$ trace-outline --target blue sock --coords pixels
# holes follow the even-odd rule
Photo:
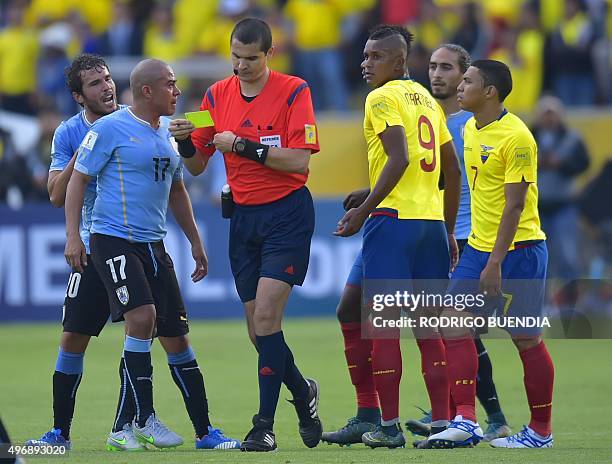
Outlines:
[[[259,415],[270,419],[274,418],[282,382],[285,376],[286,360],[286,351],[282,331],[266,336],[256,336],[259,353],[258,369],[260,402]]]
[[[167,353],[167,359],[169,365],[179,365],[187,363],[196,359],[195,354],[191,346],[189,346],[185,351],[177,353]]]
[[[69,441],[71,422],[73,418],[77,391],[82,377],[84,353],[74,353],[66,352],[60,347],[56,363],[55,371],[53,377],[53,396],[54,428],[61,430],[62,436]]]
[[[124,363],[129,387],[132,391],[137,422],[139,427],[143,427],[149,416],[155,412],[153,406],[153,391],[152,380],[153,368],[151,362],[151,339],[140,339],[126,335],[124,346]]]
[[[62,373],[69,375],[80,374],[83,372],[83,367],[84,353],[72,353],[64,351],[63,348],[60,347],[57,358],[55,370]]]

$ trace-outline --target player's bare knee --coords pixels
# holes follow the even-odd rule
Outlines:
[[[512,340],[519,352],[525,351],[535,347],[542,341],[541,336],[533,336],[531,337],[520,337],[512,338]]]
[[[74,332],[63,332],[61,339],[61,346],[64,351],[72,353],[83,353],[86,349],[90,340],[91,336]]]
[[[280,323],[282,316],[282,311],[272,307],[266,306],[256,307],[253,317],[254,328],[256,335],[267,335],[280,330]]]
[[[158,338],[162,346],[167,353],[180,353],[186,351],[189,347],[189,341],[187,335],[180,335],[173,337],[167,337],[159,336]]]
[[[144,305],[133,309],[125,313],[124,316],[126,323],[126,333],[130,336],[143,339],[151,338],[155,327],[156,317],[156,313],[154,305]]]
[[[345,287],[339,303],[336,310],[336,314],[339,321],[341,323],[359,322],[361,319],[361,290],[359,287],[347,286]]]

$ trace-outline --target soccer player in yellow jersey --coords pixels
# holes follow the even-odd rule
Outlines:
[[[546,237],[540,227],[537,205],[537,145],[527,126],[516,116],[505,109],[503,102],[512,89],[511,72],[504,63],[492,60],[477,60],[470,65],[458,87],[458,100],[462,109],[473,112],[474,117],[467,122],[464,133],[464,159],[471,192],[472,227],[467,244],[451,280],[450,294],[481,292],[496,303],[498,317],[542,316],[547,260]],[[525,389],[532,416],[529,426],[513,436],[491,440],[490,446],[506,448],[552,448],[551,418],[554,366],[541,336],[541,328],[508,329],[523,364]],[[446,431],[430,436],[428,440],[434,447],[458,447],[478,443],[482,434],[475,417],[475,386],[478,361],[473,341],[469,335],[447,340],[447,357],[452,395],[457,407],[457,416]]]
[[[372,31],[365,46],[362,67],[364,79],[374,90],[368,95],[365,105],[364,132],[368,149],[370,188],[365,199],[356,202],[338,223],[336,235],[349,236],[358,232],[365,223],[362,251],[364,285],[369,281],[393,287],[393,280],[446,279],[450,268],[449,241],[454,258],[457,254],[457,245],[453,235],[460,194],[460,169],[442,109],[426,89],[409,78],[406,65],[413,35],[400,26],[380,25]],[[371,367],[364,363],[357,366],[365,374],[371,368],[382,415],[380,427],[362,434],[361,441],[369,447],[401,447],[406,442],[399,426],[399,390],[402,368],[398,329],[378,330],[369,348],[361,338],[361,331],[358,327],[345,341],[346,350],[367,350],[371,358]],[[445,178],[444,205],[438,186],[441,170]],[[440,359],[441,380],[447,382],[445,359]],[[438,339],[439,354],[444,357],[442,342]]]

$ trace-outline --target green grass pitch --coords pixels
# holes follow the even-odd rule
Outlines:
[[[277,412],[275,428],[279,449],[276,453],[248,454],[238,452],[194,451],[193,432],[180,395],[170,376],[163,351],[156,342],[153,350],[155,407],[160,417],[187,440],[184,445],[172,451],[152,451],[137,454],[111,453],[104,450],[106,437],[113,420],[118,392],[117,366],[122,348],[122,325],[107,326],[99,339],[93,339],[86,355],[84,376],[79,390],[72,435],[74,449],[68,457],[50,459],[30,458],[27,462],[74,463],[276,463],[287,464],[310,463],[451,463],[455,462],[484,463],[612,463],[611,415],[612,341],[550,340],[548,345],[556,366],[556,381],[554,401],[554,424],[555,448],[548,450],[496,450],[483,443],[474,449],[461,450],[367,449],[360,445],[344,448],[322,444],[316,449],[306,449],[299,438],[294,410],[284,399],[289,393],[283,388]],[[59,325],[22,325],[0,325],[1,378],[0,383],[0,413],[15,443],[39,436],[52,426],[51,380],[59,338]],[[256,354],[249,342],[243,321],[193,322],[190,336],[205,378],[212,420],[230,436],[242,439],[250,427],[251,416],[257,410]],[[318,379],[321,385],[320,414],[326,430],[340,427],[354,412],[354,393],[347,374],[339,328],[335,320],[331,319],[288,319],[284,332],[303,373]],[[503,408],[513,430],[518,430],[528,419],[520,360],[509,340],[490,340],[485,342],[493,361],[495,378]],[[425,389],[420,373],[420,361],[414,340],[404,340],[403,345],[404,367],[401,402],[402,420],[420,415],[413,405],[427,406]],[[484,422],[484,413],[480,410],[480,420]]]

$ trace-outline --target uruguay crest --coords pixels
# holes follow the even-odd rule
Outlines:
[[[116,291],[117,296],[121,304],[125,306],[129,301],[129,293],[127,288],[128,287],[124,285],[124,286],[117,288]]]

